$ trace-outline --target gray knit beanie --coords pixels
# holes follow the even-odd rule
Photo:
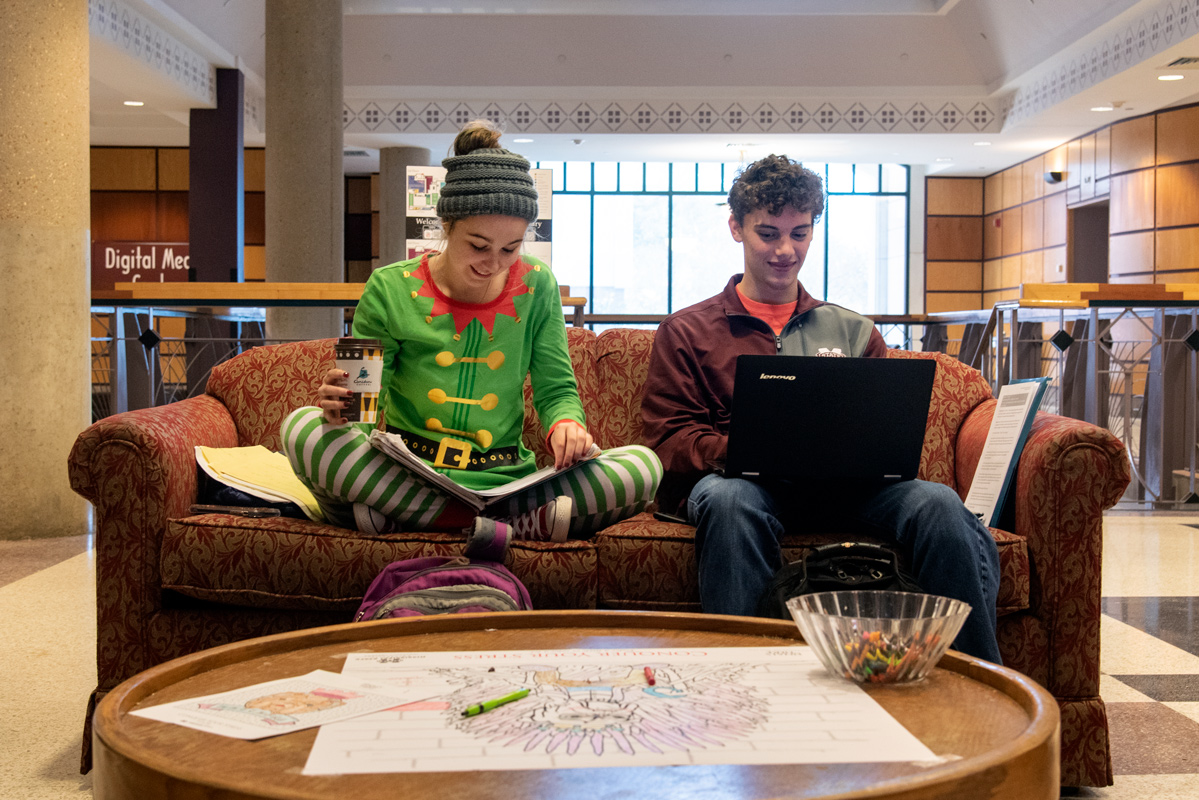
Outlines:
[[[444,219],[455,219],[478,215],[505,215],[523,219],[531,223],[537,218],[537,192],[529,172],[530,163],[522,156],[502,148],[479,148],[467,154],[445,158],[442,163],[447,170],[445,181],[436,209],[437,215]]]

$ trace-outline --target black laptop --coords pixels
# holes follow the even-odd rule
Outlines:
[[[889,483],[917,477],[936,366],[934,360],[910,359],[742,355],[738,358],[725,474],[732,477],[789,481],[807,485],[834,482],[842,486],[863,483]]]

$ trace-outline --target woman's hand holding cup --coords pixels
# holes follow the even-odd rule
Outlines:
[[[318,390],[318,404],[326,421],[335,424],[344,424],[349,421],[342,416],[342,411],[347,408],[353,396],[353,392],[346,387],[350,373],[340,368],[331,368],[325,374],[321,385]]]

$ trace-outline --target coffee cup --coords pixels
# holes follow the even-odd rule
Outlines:
[[[352,422],[377,423],[379,396],[381,390],[383,366],[383,349],[380,340],[343,337],[338,340],[335,350],[337,367],[348,374],[346,387],[354,393],[347,408],[342,411],[342,417]]]

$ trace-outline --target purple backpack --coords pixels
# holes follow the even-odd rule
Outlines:
[[[354,621],[451,613],[527,610],[533,608],[528,591],[515,575],[497,562],[461,557],[426,557],[390,563],[371,583],[355,616]]]

